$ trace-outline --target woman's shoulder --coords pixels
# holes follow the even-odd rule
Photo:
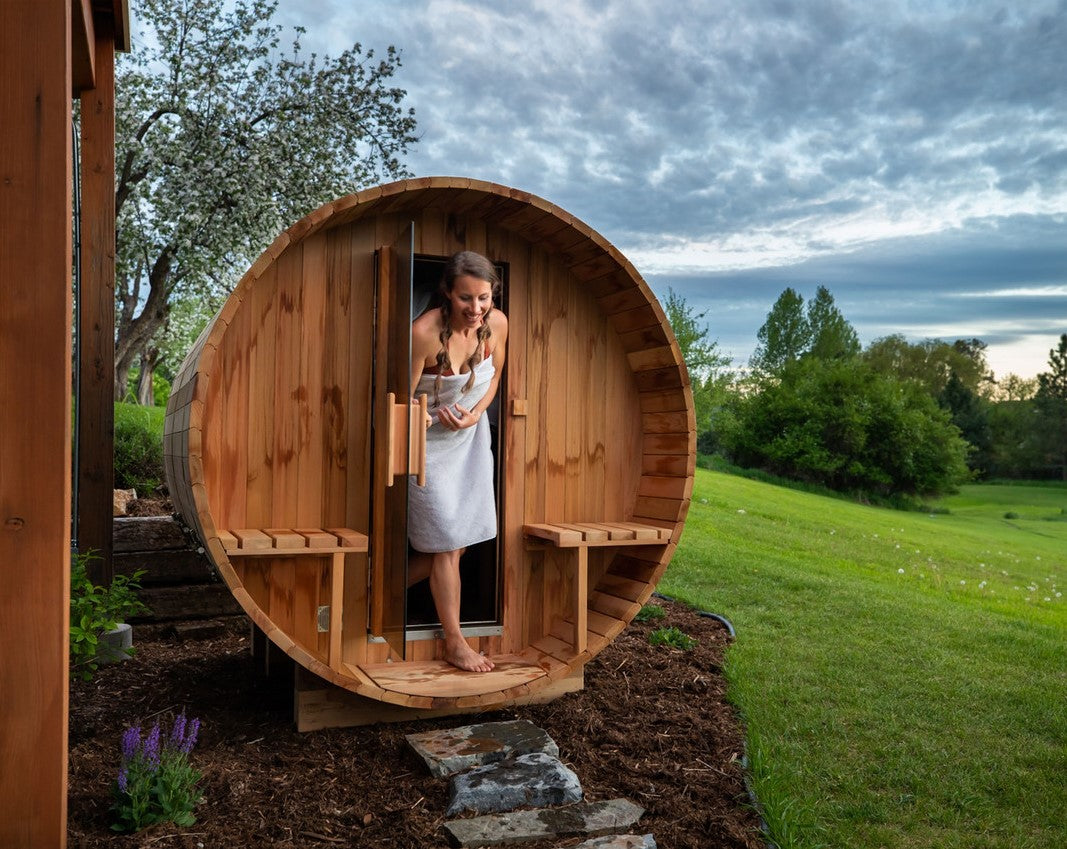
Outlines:
[[[438,339],[441,328],[441,320],[439,307],[425,311],[412,322],[412,335],[414,340],[434,340]]]
[[[493,309],[488,315],[487,320],[493,333],[500,334],[506,334],[508,327],[508,321],[506,316],[500,309]]]

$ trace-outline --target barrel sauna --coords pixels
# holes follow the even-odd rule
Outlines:
[[[411,179],[371,188],[326,204],[280,234],[246,273],[186,358],[168,402],[165,432],[166,479],[177,511],[200,536],[218,572],[255,625],[302,666],[331,683],[403,710],[475,708],[521,701],[579,674],[585,664],[622,631],[651,594],[679,542],[690,499],[695,461],[694,409],[687,373],[666,315],[645,282],[620,252],[580,220],[537,196],[496,184],[452,177]],[[409,475],[418,475],[425,430],[410,391],[410,325],[436,287],[446,258],[468,248],[493,260],[504,280],[500,305],[509,319],[508,354],[497,401],[492,409],[499,537],[468,550],[462,560],[462,626],[470,644],[495,660],[492,673],[462,672],[440,660],[435,611],[425,584],[407,587],[406,501]]]

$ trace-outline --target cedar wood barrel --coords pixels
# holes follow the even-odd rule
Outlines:
[[[676,547],[689,505],[695,462],[695,422],[688,375],[667,318],[648,286],[625,257],[591,228],[553,204],[522,191],[465,178],[419,178],[371,188],[324,205],[279,235],[249,270],[191,350],[173,386],[165,425],[165,462],[171,497],[182,518],[198,532],[218,572],[255,625],[306,669],[343,688],[393,705],[424,709],[487,706],[517,701],[576,673],[626,626],[654,590]],[[401,381],[410,337],[412,273],[437,280],[443,259],[464,248],[483,253],[502,269],[509,352],[495,410],[499,536],[463,580],[483,595],[468,642],[497,662],[491,674],[461,673],[438,659],[441,643],[412,624],[411,598],[404,585],[404,492],[420,461],[418,413],[410,414],[409,391]]]

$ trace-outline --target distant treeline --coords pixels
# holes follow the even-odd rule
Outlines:
[[[758,333],[758,345],[745,371],[738,373],[710,338],[704,313],[697,313],[677,294],[669,290],[666,308],[690,374],[695,401],[699,452],[720,455],[737,465],[854,493],[885,497],[937,496],[972,478],[1067,479],[1067,333],[1049,353],[1048,370],[1029,380],[1010,374],[997,380],[986,363],[986,344],[979,339],[931,340],[911,344],[900,335],[884,336],[862,349],[855,330],[838,309],[829,290],[821,286],[808,303],[790,287],[779,296]]]

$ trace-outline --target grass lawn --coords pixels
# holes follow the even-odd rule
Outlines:
[[[942,503],[949,514],[907,513],[865,506],[699,469],[686,530],[659,591],[731,619],[739,635],[727,658],[731,692],[747,723],[755,786],[779,847],[939,847],[1024,849],[1067,846],[1067,598],[1067,486],[970,486]]]

